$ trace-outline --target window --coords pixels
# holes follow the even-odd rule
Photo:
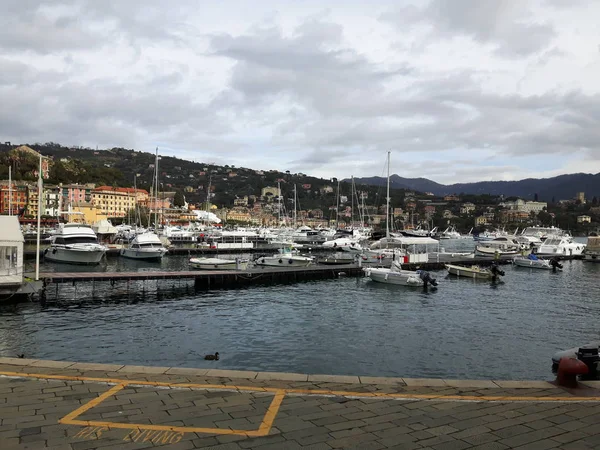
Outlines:
[[[18,274],[17,270],[17,266],[18,248],[15,246],[2,246],[0,249],[0,273],[9,275],[14,274]]]

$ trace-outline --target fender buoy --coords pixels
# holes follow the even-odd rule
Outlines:
[[[283,260],[281,259],[280,258],[278,262],[280,263],[283,263]]]
[[[288,262],[290,264],[294,263],[293,262],[292,259],[289,259]]]
[[[55,247],[52,252],[54,255],[57,251],[57,250]]]

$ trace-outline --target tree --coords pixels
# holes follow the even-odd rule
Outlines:
[[[173,204],[175,207],[183,207],[185,204],[185,198],[183,194],[180,190],[177,190],[175,193],[174,197]]]

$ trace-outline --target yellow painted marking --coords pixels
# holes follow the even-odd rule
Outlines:
[[[333,396],[363,398],[419,400],[436,400],[513,402],[600,402],[600,396],[587,397],[569,396],[546,396],[542,397],[528,396],[472,396],[468,395],[426,394],[369,392],[361,392],[321,389],[304,389],[274,388],[254,386],[210,384],[179,383],[121,379],[78,376],[54,375],[14,372],[0,372],[0,375],[15,377],[59,380],[68,381],[81,381],[96,382],[126,386],[131,385],[178,388],[202,389],[211,390],[233,390],[243,392],[256,392],[322,396]]]
[[[283,389],[276,394],[267,411],[259,428],[258,432],[264,436],[268,435],[278,412],[282,402],[286,394]]]
[[[91,400],[59,420],[59,423],[64,424],[70,424],[71,421],[95,406],[96,406],[111,396],[122,390],[126,385],[124,384],[118,384],[110,389],[99,396]],[[84,424],[87,426],[94,426],[92,425],[87,425],[92,422],[85,421]],[[106,425],[100,424],[94,424],[97,426],[101,427]]]

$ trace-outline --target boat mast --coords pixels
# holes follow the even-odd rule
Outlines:
[[[352,174],[351,179],[351,216],[350,227],[352,231],[354,228],[353,215],[354,217],[354,199],[355,191],[354,178]]]
[[[282,226],[281,225],[281,192],[280,183],[278,180],[278,227]]]
[[[389,238],[390,236],[389,218],[390,212],[390,168],[390,151],[388,151],[387,158],[387,186],[386,209],[386,238]]]
[[[12,167],[13,166],[9,165],[9,187],[8,185],[9,191],[9,203],[8,201],[9,207],[9,211],[8,215],[11,216],[12,216]]]
[[[295,183],[294,186],[294,209],[293,218],[294,228],[297,228],[297,188]]]
[[[40,154],[39,164],[38,183],[38,197],[37,220],[37,225],[36,248],[36,257],[35,276],[35,280],[39,281],[40,250],[40,242],[41,220],[41,210],[43,182],[42,177],[42,155]]]
[[[336,230],[338,229],[339,225],[339,215],[340,195],[340,181],[338,178],[337,183],[337,188],[336,207],[336,221],[335,226]]]
[[[158,154],[158,147],[156,147],[155,166],[155,187],[154,191],[155,195],[155,223],[154,227],[155,229],[155,233],[158,229],[158,163],[159,159]]]

